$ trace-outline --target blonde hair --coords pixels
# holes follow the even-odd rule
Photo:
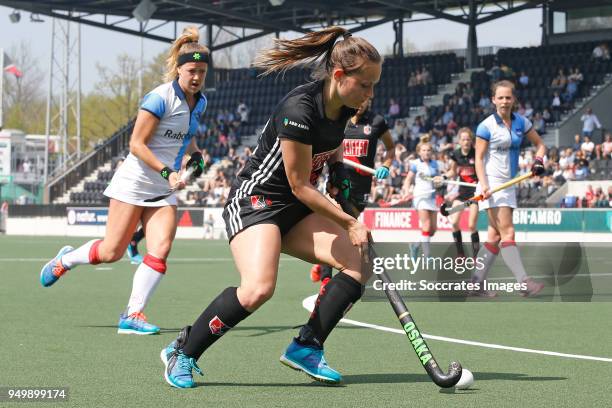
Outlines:
[[[172,81],[178,77],[178,59],[180,55],[196,52],[202,52],[200,53],[211,54],[208,48],[198,43],[199,39],[199,32],[196,26],[189,26],[184,29],[182,33],[173,43],[170,49],[166,62],[167,71],[163,79],[167,82]]]
[[[361,68],[366,61],[377,63],[382,62],[382,58],[374,46],[363,38],[353,37],[349,31],[341,27],[333,26],[322,30],[308,33],[302,37],[292,40],[276,39],[274,48],[265,50],[258,54],[252,65],[265,71],[260,75],[267,75],[273,73],[282,73],[296,66],[311,64],[320,59],[312,74],[313,79],[323,79],[331,75],[333,68],[340,67],[348,74],[356,72]],[[342,36],[342,41],[335,42]]]
[[[432,147],[430,142],[431,138],[431,135],[429,134],[423,134],[420,138],[420,140],[418,144],[416,146],[416,151],[417,155],[420,154],[420,149],[425,146],[428,145],[431,147]]]
[[[471,128],[467,127],[463,127],[458,130],[457,135],[460,140],[461,133],[468,133],[469,136],[472,141],[474,140],[475,136]]]

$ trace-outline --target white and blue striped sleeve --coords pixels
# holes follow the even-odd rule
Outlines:
[[[158,118],[158,120],[162,118],[165,112],[165,101],[158,93],[151,92],[144,97],[140,109],[144,110],[152,114]]]
[[[490,141],[491,137],[491,133],[489,128],[486,125],[485,120],[478,125],[476,132],[477,137],[487,141]]]

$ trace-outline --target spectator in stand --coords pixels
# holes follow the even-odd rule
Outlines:
[[[552,113],[554,122],[559,122],[560,120],[562,105],[561,99],[559,93],[560,92],[554,92],[553,97],[551,104]]]
[[[390,126],[394,125],[395,118],[396,119],[400,117],[400,110],[401,112],[400,106],[396,101],[395,99],[391,98],[389,101],[389,107],[387,117],[388,115],[388,121],[390,122]]]
[[[492,66],[488,72],[486,74],[490,75],[493,81],[496,82],[500,80],[502,76],[502,71],[497,60],[495,59]]]
[[[521,74],[519,78],[519,83],[521,88],[527,88],[529,84],[529,77],[526,73],[525,71],[521,71]]]
[[[546,123],[548,123],[552,122],[552,116],[549,109],[545,107],[542,113],[542,117]]]
[[[610,207],[610,196],[606,196],[601,186],[600,186],[596,188],[592,207],[599,208],[605,208]],[[612,187],[611,185],[608,189],[609,193]]]
[[[610,59],[610,54],[609,49],[606,43],[601,43],[594,48],[592,53],[592,57],[595,59],[599,59],[608,60]]]
[[[583,201],[583,207],[587,207],[592,208],[594,203],[595,193],[591,184],[588,184],[586,188],[586,189]]]
[[[427,85],[431,83],[432,83],[432,79],[431,75],[426,66],[423,66],[421,70],[421,82],[423,85]]]
[[[410,74],[408,82],[408,86],[409,88],[414,87],[418,85],[418,83],[416,75],[414,71],[413,70]]]
[[[524,116],[531,120],[532,120],[533,116],[534,110],[530,102],[528,100],[525,104],[525,109]]]
[[[608,160],[612,159],[612,134],[606,131],[604,143],[596,146],[596,153],[597,159]]]
[[[445,111],[443,115],[442,116],[442,124],[445,126],[447,126],[450,121],[453,120],[454,116],[453,112],[450,110],[450,106],[446,105],[448,106],[445,106]]]
[[[572,104],[576,94],[577,94],[578,90],[578,84],[571,75],[568,80],[567,85],[565,90],[564,99],[567,104]]]
[[[582,145],[582,139],[579,133],[574,136],[574,142],[572,148],[573,151],[576,152],[580,150]]]
[[[248,117],[250,109],[248,107],[244,101],[245,100],[240,100],[237,108],[237,112],[239,116],[240,122],[241,124],[245,124],[248,123]]]
[[[558,72],[557,76],[553,79],[550,86],[553,91],[562,92],[565,88],[567,84],[567,78],[565,74],[563,69],[561,68]]]
[[[512,80],[514,80],[515,74],[511,67],[505,64],[502,64],[501,67],[502,75],[503,79]]]
[[[592,111],[590,107],[586,109],[586,113],[582,115],[581,120],[583,123],[582,135],[592,137],[595,127],[601,130],[602,126],[597,117]]]
[[[483,92],[481,92],[480,97],[478,104],[483,110],[486,114],[491,109],[491,105],[492,105],[490,97],[486,97],[488,96]]]
[[[561,170],[565,170],[567,168],[572,166],[575,160],[575,156],[574,151],[570,148],[566,148],[565,150],[561,151],[559,161],[559,163]]]
[[[537,112],[534,117],[533,119],[533,123],[534,127],[538,134],[542,135],[546,133],[546,124],[544,119],[541,113]]]
[[[584,140],[582,144],[580,149],[584,155],[584,156],[587,160],[591,160],[593,157],[595,150],[595,146],[591,139],[588,135],[584,135]]]
[[[575,176],[575,180],[585,180],[589,173],[589,162],[585,157],[583,151],[579,151],[576,153],[575,166],[574,174]]]

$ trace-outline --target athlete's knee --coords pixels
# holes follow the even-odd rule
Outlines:
[[[250,311],[254,311],[270,299],[271,299],[274,293],[275,287],[274,283],[267,283],[261,284],[261,283],[255,286],[241,286],[238,291],[240,304],[246,309]]]
[[[106,241],[102,241],[97,250],[98,258],[99,262],[104,263],[112,263],[120,260],[123,256],[125,249],[119,246],[118,243],[110,243]]]
[[[167,268],[166,264],[166,260],[163,258],[159,258],[153,255],[149,254],[146,254],[142,262],[152,269],[161,274],[165,274]]]
[[[161,242],[157,243],[151,246],[151,248],[147,247],[147,252],[154,256],[158,258],[165,259],[167,258],[171,250],[172,244],[171,240]]]

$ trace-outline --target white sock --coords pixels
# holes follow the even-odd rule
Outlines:
[[[430,254],[430,243],[431,237],[428,235],[421,235],[420,240],[421,245],[422,253],[425,258],[428,258]]]
[[[498,247],[488,242],[481,246],[477,256],[481,261],[484,266],[482,269],[476,267],[473,274],[472,281],[477,282],[483,282],[486,278],[491,267],[494,263],[496,258],[499,251]]]
[[[508,267],[514,275],[518,283],[522,283],[527,277],[518,249],[515,243],[511,241],[512,242],[501,242],[501,254],[504,261]]]
[[[95,242],[99,241],[99,239],[94,239],[86,243],[72,251],[62,256],[61,261],[65,268],[71,269],[77,265],[88,264],[90,263],[89,254],[91,248]]]
[[[136,271],[133,278],[133,286],[127,309],[127,315],[137,312],[142,312],[144,309],[150,297],[158,285],[164,274],[155,270],[143,262],[139,266]]]

